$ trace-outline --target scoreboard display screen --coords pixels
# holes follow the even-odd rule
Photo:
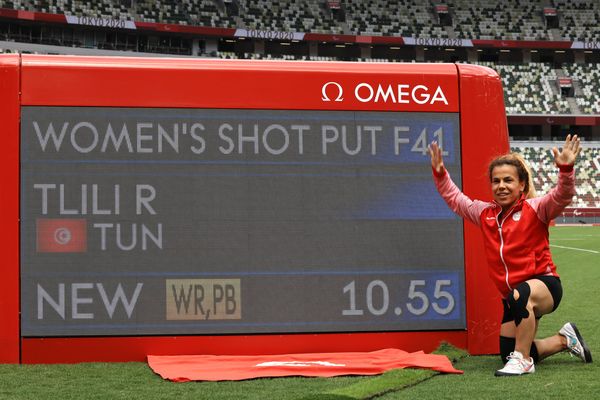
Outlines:
[[[20,131],[21,297],[21,334],[26,337],[262,333],[355,332],[449,330],[466,329],[463,224],[444,203],[433,185],[427,144],[436,139],[445,151],[445,164],[456,183],[461,186],[460,113],[268,109],[22,106]]]

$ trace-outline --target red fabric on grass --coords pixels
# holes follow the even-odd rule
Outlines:
[[[380,374],[388,370],[400,368],[424,368],[446,373],[462,373],[462,371],[455,369],[447,357],[442,355],[427,354],[422,351],[411,353],[391,348],[370,352],[315,353],[307,354],[261,355],[252,356],[210,355],[148,356],[148,363],[151,369],[165,379],[178,382],[197,381],[243,380],[264,377],[298,376],[319,377],[328,377],[346,375],[373,375]]]

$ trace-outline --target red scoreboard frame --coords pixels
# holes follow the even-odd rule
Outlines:
[[[453,331],[348,333],[169,336],[73,337],[23,338],[20,331],[20,114],[21,106],[71,106],[318,110],[432,112],[459,113],[460,120],[463,191],[471,197],[485,199],[490,197],[489,186],[484,172],[490,159],[509,150],[507,125],[500,77],[492,70],[484,67],[460,64],[301,62],[189,59],[53,56],[8,54],[0,56],[0,112],[2,124],[0,212],[2,216],[1,242],[3,258],[0,285],[0,363],[37,363],[103,361],[143,361],[148,354],[269,354],[303,352],[366,351],[394,346],[409,351],[432,351],[444,340],[475,354],[498,353],[499,296],[488,278],[482,240],[476,226],[464,224],[465,289],[467,330]],[[399,96],[383,96],[391,88]]]

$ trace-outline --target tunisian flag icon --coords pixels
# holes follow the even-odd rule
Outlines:
[[[37,219],[37,252],[85,252],[87,249],[87,224],[85,219]]]

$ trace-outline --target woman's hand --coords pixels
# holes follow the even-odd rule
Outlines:
[[[431,158],[431,163],[432,167],[436,172],[437,174],[441,174],[444,170],[442,150],[438,145],[437,141],[433,141],[428,147],[428,151]]]
[[[559,151],[557,147],[551,148],[554,155],[555,163],[558,165],[573,165],[578,155],[581,150],[580,145],[580,140],[576,134],[572,136],[569,134],[566,139],[562,151]]]

